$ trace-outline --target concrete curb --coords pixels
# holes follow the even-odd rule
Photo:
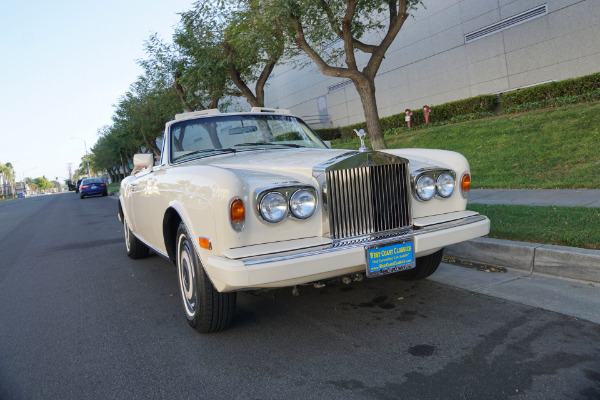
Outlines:
[[[444,254],[464,260],[522,270],[531,273],[536,273],[571,279],[600,283],[600,250],[593,250],[562,246],[540,244],[485,238],[479,238],[445,247]]]

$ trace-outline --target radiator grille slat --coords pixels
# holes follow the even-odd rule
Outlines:
[[[330,222],[330,234],[333,239],[342,239],[405,228],[411,226],[412,220],[409,203],[408,164],[397,164],[370,166],[328,171],[326,177],[328,190],[327,199]]]

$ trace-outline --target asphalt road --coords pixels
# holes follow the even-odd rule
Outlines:
[[[338,284],[321,289],[302,287],[300,297],[293,297],[290,288],[259,296],[239,294],[237,321],[231,329],[211,336],[198,334],[187,325],[178,296],[174,266],[157,255],[137,262],[126,257],[115,199],[106,197],[80,199],[73,192],[0,202],[0,399],[495,399],[512,398],[537,399],[600,399],[600,324],[426,280],[408,283],[391,276],[346,285]]]

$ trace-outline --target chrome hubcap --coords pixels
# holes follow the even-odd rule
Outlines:
[[[127,252],[131,251],[130,250],[130,231],[126,222],[125,220],[123,225],[124,227],[124,231],[125,241]]]
[[[179,279],[180,289],[186,312],[189,317],[193,317],[197,307],[197,303],[195,271],[193,253],[192,254],[193,249],[190,248],[190,244],[185,236],[181,235],[179,239],[179,245],[178,258],[177,262]]]

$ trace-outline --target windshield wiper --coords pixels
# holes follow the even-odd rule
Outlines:
[[[249,142],[245,143],[242,143],[234,145],[237,146],[277,146],[290,147],[297,148],[304,147],[297,144],[283,143],[277,143],[257,142]]]
[[[187,153],[173,159],[172,161],[176,161],[182,159],[187,158],[190,156],[203,153],[215,152],[222,153],[236,153],[237,151],[236,149],[230,148],[224,148],[220,149],[206,149],[193,151],[189,153]]]

